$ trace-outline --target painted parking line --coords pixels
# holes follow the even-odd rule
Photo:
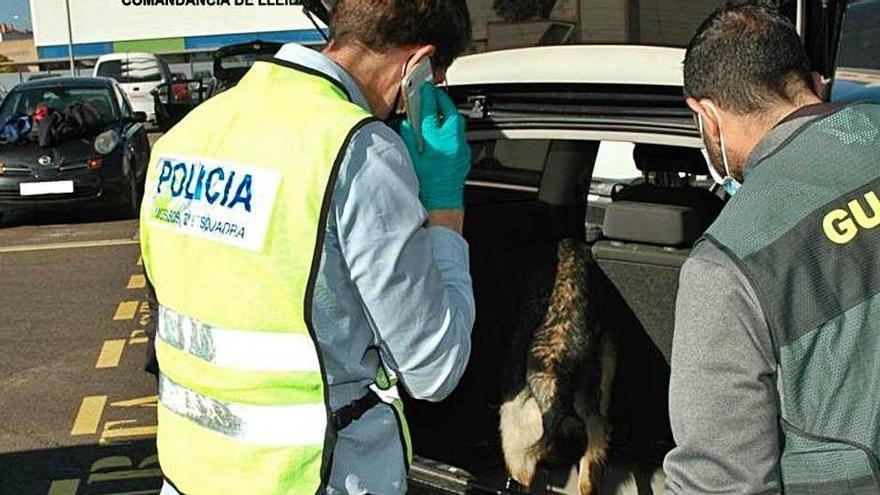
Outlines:
[[[112,340],[108,340],[104,342],[95,367],[96,369],[109,368],[114,368],[118,366],[126,344],[126,339],[116,339]]]
[[[110,405],[114,407],[146,407],[153,408],[157,407],[158,399],[158,395],[151,395],[149,396],[139,397],[131,399],[113,402]]]
[[[129,320],[133,319],[138,310],[139,302],[137,301],[121,301],[118,306],[115,314],[113,318],[114,321],[123,320]]]
[[[129,345],[143,344],[147,344],[149,341],[144,330],[142,329],[136,329],[138,330],[133,330],[129,339]]]
[[[79,479],[63,479],[53,481],[51,484],[47,495],[76,495],[79,487],[80,481]]]
[[[105,443],[110,440],[114,440],[122,438],[149,437],[155,437],[157,433],[157,425],[141,426],[126,426],[136,422],[133,420],[121,420],[119,421],[106,421],[99,443]]]
[[[146,282],[145,275],[141,274],[136,274],[131,276],[128,284],[126,288],[129,289],[142,289],[146,287]]]
[[[81,241],[61,243],[39,244],[0,247],[0,254],[5,253],[30,252],[35,251],[70,249],[111,246],[134,245],[139,244],[139,241],[131,239],[109,239],[111,240],[88,241]]]
[[[71,431],[71,435],[85,435],[96,434],[104,408],[107,401],[107,396],[88,396],[83,398]]]

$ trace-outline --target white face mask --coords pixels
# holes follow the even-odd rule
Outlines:
[[[720,145],[724,169],[726,176],[722,177],[712,163],[707,150],[704,145],[702,152],[706,161],[711,176],[716,183],[722,186],[729,196],[734,196],[741,186],[740,182],[733,178],[730,172],[729,163],[725,148],[720,116],[714,107],[706,105],[703,106],[710,109],[716,117],[719,128]],[[702,115],[698,113],[698,118],[699,130],[705,144]]]

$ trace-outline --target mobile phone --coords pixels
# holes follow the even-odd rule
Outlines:
[[[405,109],[408,119],[415,134],[419,154],[423,152],[425,146],[421,126],[421,87],[426,82],[433,83],[433,71],[429,57],[424,57],[409,73],[404,75],[402,82],[402,90]]]

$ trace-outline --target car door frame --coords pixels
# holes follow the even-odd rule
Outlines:
[[[133,161],[133,170],[139,184],[145,179],[147,166],[149,158],[149,141],[144,123],[133,121],[134,112],[125,93],[115,80],[112,85],[115,96],[118,101],[122,126],[122,143],[125,159]]]

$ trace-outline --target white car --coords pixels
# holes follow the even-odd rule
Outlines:
[[[694,242],[719,213],[725,199],[708,178],[699,133],[683,98],[682,75],[683,49],[656,46],[564,45],[498,51],[461,57],[447,71],[448,92],[466,117],[473,162],[465,193],[466,213],[464,235],[468,242],[477,313],[468,368],[453,394],[437,404],[404,399],[416,456],[409,472],[409,494],[476,493],[511,494],[524,493],[508,479],[500,444],[498,408],[523,386],[523,372],[507,371],[511,363],[525,359],[528,334],[540,324],[554,276],[558,240],[571,236],[588,242],[595,263],[590,296],[599,299],[598,321],[615,341],[618,357],[609,413],[612,429],[607,462],[596,482],[600,494],[663,493],[662,459],[673,446],[668,417],[669,360],[679,271]],[[876,64],[877,58],[874,30],[876,22],[847,34],[855,19],[871,19],[880,0],[795,0],[778,2],[802,34],[813,67],[827,78],[833,75],[838,35],[853,35],[852,49],[842,46],[842,55],[853,54],[853,64]],[[565,465],[555,469],[539,469],[530,493],[578,493],[576,478]],[[657,25],[679,25],[679,8],[671,4],[666,15],[657,10]],[[326,23],[333,0],[303,2]],[[701,7],[711,11],[717,2],[705,2]]]
[[[682,96],[683,49],[648,46],[598,45],[561,45],[489,52],[459,58],[447,73],[448,92],[466,117],[473,160],[466,191],[465,236],[469,243],[478,317],[468,371],[452,397],[438,404],[407,403],[411,412],[408,416],[419,455],[459,469],[459,483],[504,489],[506,474],[498,436],[498,406],[517,393],[524,376],[517,376],[516,365],[526,362],[524,337],[541,322],[554,272],[557,241],[568,236],[587,240],[597,263],[602,313],[595,316],[618,343],[618,368],[611,408],[613,430],[609,460],[599,484],[603,493],[646,493],[662,491],[661,461],[673,444],[667,416],[668,365],[678,273],[691,245],[720,211],[724,199],[711,191],[701,141]],[[564,468],[539,471],[532,488],[551,487],[557,493],[577,493],[576,477]],[[436,471],[415,468],[410,477],[414,487],[438,482]]]
[[[162,59],[153,54],[147,53],[129,53],[113,53],[104,55],[99,58],[94,68],[93,75],[97,77],[108,77],[116,80],[120,85],[129,100],[134,111],[141,111],[146,113],[148,122],[156,124],[156,113],[154,97],[151,92],[159,86],[170,81],[172,77],[169,67]]]

